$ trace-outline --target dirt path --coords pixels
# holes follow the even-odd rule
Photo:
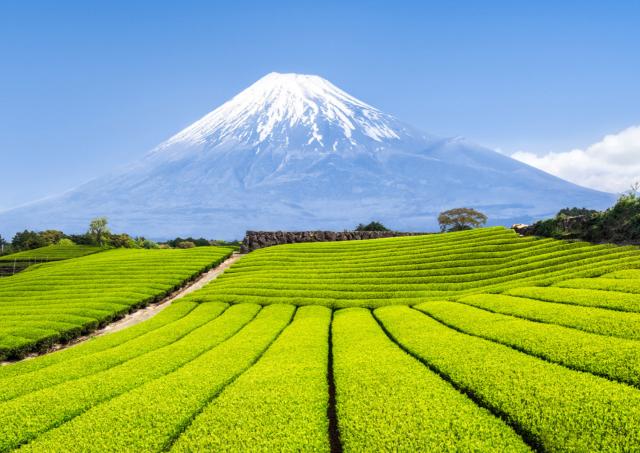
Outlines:
[[[99,336],[121,330],[146,320],[154,316],[167,307],[174,301],[201,288],[211,281],[215,279],[241,257],[242,255],[235,253],[218,266],[204,273],[194,281],[188,284],[162,301],[140,309],[127,315],[119,320],[108,325],[103,328],[92,333],[90,336]]]
[[[27,360],[59,350],[68,348],[83,342],[91,338],[115,332],[142,322],[154,316],[166,308],[173,302],[178,299],[201,288],[208,283],[215,279],[234,263],[244,255],[238,253],[234,253],[226,260],[219,265],[200,275],[197,279],[170,295],[161,301],[135,311],[101,329],[94,331],[87,335],[75,339],[67,343],[54,345],[51,349],[44,353],[29,355],[21,360]],[[16,363],[16,361],[2,361],[0,366]]]

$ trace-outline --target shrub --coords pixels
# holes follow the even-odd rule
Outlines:
[[[373,221],[366,225],[361,224],[363,223],[358,224],[356,228],[355,227],[355,231],[390,231],[389,229],[385,227],[382,223],[375,221]]]

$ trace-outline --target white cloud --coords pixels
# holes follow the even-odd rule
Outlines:
[[[552,174],[583,186],[610,192],[623,192],[629,189],[632,183],[640,180],[640,126],[632,126],[616,134],[605,136],[601,141],[589,146],[585,150],[577,149],[566,152],[557,153],[553,152],[540,156],[529,152],[519,151],[510,156],[514,158]]]

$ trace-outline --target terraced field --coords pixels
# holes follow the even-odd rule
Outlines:
[[[0,360],[19,358],[30,352],[45,350],[55,343],[67,341],[96,329],[134,309],[159,300],[202,272],[225,259],[233,251],[228,248],[207,247],[188,250],[132,250],[120,249],[94,254],[79,258],[35,265],[24,271],[11,277],[0,279]]]
[[[0,261],[6,261],[10,262],[17,261],[25,261],[38,262],[62,260],[76,258],[106,250],[98,246],[76,245],[51,245],[35,249],[19,252],[8,255],[0,256]]]
[[[62,260],[76,258],[106,250],[99,247],[79,245],[52,245],[31,250],[0,256],[0,277],[9,276],[13,275],[25,269],[34,264],[45,262]]]
[[[513,232],[498,227],[459,233],[341,243],[296,244],[259,250],[242,258],[217,280],[177,302],[147,322],[38,358],[0,368],[0,451],[176,451],[636,451],[640,449],[640,256],[638,249],[517,237]]]
[[[321,305],[333,308],[360,307],[375,308],[387,305],[415,305],[430,300],[456,299],[469,294],[502,292],[512,288],[553,284],[569,279],[598,276],[608,272],[640,266],[640,254],[637,248],[606,245],[594,245],[528,237],[517,237],[513,231],[498,227],[459,233],[383,239],[364,241],[282,245],[252,252],[236,264],[212,285],[193,296],[200,301],[269,303],[291,303],[297,305]]]

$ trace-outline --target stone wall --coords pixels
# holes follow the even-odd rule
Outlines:
[[[352,240],[372,239],[403,236],[409,236],[426,234],[428,233],[407,233],[388,231],[345,231],[341,232],[325,231],[311,231],[289,232],[278,231],[276,232],[254,231],[247,231],[240,250],[243,254],[254,250],[275,245],[306,242],[326,242]]]

